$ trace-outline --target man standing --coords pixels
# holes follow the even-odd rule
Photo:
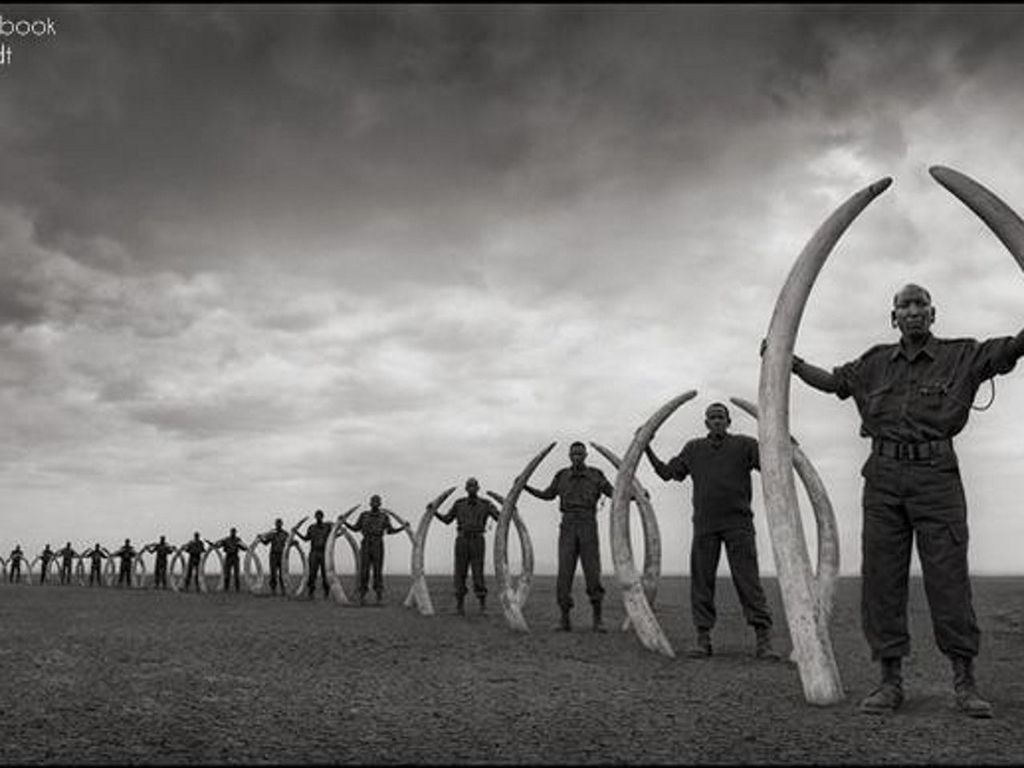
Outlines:
[[[577,441],[570,446],[569,455],[571,465],[558,471],[547,488],[541,491],[526,484],[525,490],[540,500],[552,500],[558,496],[561,515],[558,549],[557,601],[561,612],[561,621],[557,628],[562,631],[571,631],[570,613],[573,606],[572,588],[578,558],[581,562],[593,616],[593,631],[606,632],[602,619],[602,603],[604,592],[600,579],[601,569],[598,532],[596,518],[597,504],[602,495],[611,497],[614,489],[604,474],[599,469],[585,465],[587,450],[582,442]]]
[[[55,555],[48,542],[39,556],[41,562],[40,585],[45,584],[47,579],[50,561],[54,558]]]
[[[68,541],[65,546],[55,554],[61,557],[60,582],[62,585],[69,584],[71,580],[73,562],[74,558],[77,554]]]
[[[457,534],[454,557],[454,582],[457,614],[465,615],[464,601],[468,590],[466,586],[467,570],[472,569],[474,592],[478,600],[481,612],[485,612],[487,591],[484,576],[485,541],[484,537],[488,518],[498,521],[499,513],[494,504],[478,496],[479,486],[478,481],[471,477],[466,481],[465,488],[468,495],[455,501],[447,514],[442,515],[436,509],[433,516],[446,525],[457,519]]]
[[[213,549],[222,548],[225,554],[224,568],[224,592],[229,591],[232,572],[234,577],[236,592],[240,591],[239,575],[240,571],[239,552],[248,549],[237,535],[237,528],[231,527],[229,536],[215,542],[207,542]]]
[[[21,564],[24,558],[23,551],[18,543],[10,553],[9,562],[10,560],[9,581],[12,583],[20,583],[21,579]]]
[[[903,702],[901,658],[911,649],[907,621],[908,575],[912,543],[916,541],[937,646],[951,660],[956,706],[968,716],[988,718],[993,708],[977,693],[973,662],[978,653],[980,633],[973,608],[968,568],[968,532],[965,497],[952,440],[965,426],[978,387],[984,381],[1011,371],[1024,351],[1024,335],[987,339],[939,339],[930,332],[936,315],[928,290],[910,283],[895,293],[890,319],[901,335],[897,344],[877,344],[855,360],[828,371],[793,356],[793,373],[811,387],[844,399],[853,397],[862,420],[861,434],[872,439],[871,453],[863,468],[862,591],[862,624],[873,659],[881,661],[881,685],[859,703],[861,712],[882,713],[896,710]]]
[[[132,569],[134,558],[136,553],[130,542],[126,537],[124,545],[113,555],[120,558],[120,566],[118,580],[119,588],[123,583],[130,589],[132,578]]]
[[[323,523],[324,512],[319,508],[315,513],[315,522],[308,527],[305,535],[297,530],[301,522],[292,530],[296,536],[310,543],[310,547],[308,563],[310,571],[307,582],[307,594],[310,601],[314,597],[316,578],[317,573],[320,572],[324,598],[326,599],[330,591],[326,575],[325,553],[327,540],[332,529],[334,523]],[[282,582],[282,592],[284,587]]]
[[[102,560],[110,556],[108,551],[103,548],[98,542],[93,548],[88,549],[83,553],[83,557],[89,558],[91,563],[89,578],[89,586],[93,586],[94,582],[99,586],[102,586]]]
[[[354,526],[343,519],[343,523],[352,531],[362,533],[359,561],[359,604],[364,605],[369,585],[371,572],[377,605],[382,602],[384,549],[383,542],[384,535],[398,533],[408,527],[408,522],[398,529],[392,525],[388,510],[381,508],[382,498],[376,494],[370,497],[370,509],[361,513]]]
[[[201,539],[199,532],[194,532],[194,538],[182,547],[188,556],[184,586],[184,591],[188,593],[190,582],[194,579],[196,593],[200,592],[199,580],[200,576],[200,559],[206,548]]]
[[[167,589],[167,578],[168,556],[174,551],[174,547],[166,543],[165,535],[161,535],[158,542],[149,544],[143,548],[143,552],[151,552],[155,553],[154,577],[154,588],[162,588]]]
[[[285,596],[285,587],[283,579],[283,555],[289,536],[288,531],[283,528],[283,522],[282,518],[276,518],[274,529],[259,536],[260,543],[270,544],[269,561],[269,582],[272,594],[276,594],[277,584],[281,584],[281,594]]]
[[[692,477],[693,531],[690,559],[690,590],[692,619],[697,633],[696,645],[688,654],[692,659],[712,656],[711,632],[717,619],[714,599],[719,559],[724,544],[734,585],[747,623],[754,628],[756,637],[755,654],[756,658],[776,660],[780,657],[773,649],[771,637],[772,619],[761,584],[756,548],[756,535],[753,523],[751,472],[760,469],[758,443],[753,437],[728,433],[731,421],[728,409],[723,403],[711,403],[705,413],[706,437],[689,440],[667,464],[661,461],[649,445],[645,452],[658,476],[664,481],[683,481],[688,477]]]

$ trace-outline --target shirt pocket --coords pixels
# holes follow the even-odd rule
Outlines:
[[[878,417],[885,413],[888,409],[888,404],[893,387],[892,383],[886,383],[886,384],[876,387],[866,392],[864,396],[864,407],[865,415],[872,417]]]

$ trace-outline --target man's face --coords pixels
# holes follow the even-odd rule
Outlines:
[[[283,529],[283,520],[279,518],[275,520],[275,528],[279,530]]]
[[[580,468],[584,466],[587,453],[585,446],[578,444],[571,446],[569,453],[569,456],[572,466],[576,468]]]
[[[726,411],[719,409],[713,409],[706,413],[705,422],[710,435],[716,437],[721,437],[725,435],[731,422]]]
[[[478,495],[479,487],[478,481],[474,478],[469,478],[466,483],[465,488],[469,496],[474,498]]]
[[[895,297],[891,316],[893,324],[899,329],[903,337],[910,340],[917,340],[927,335],[935,318],[935,312],[927,292],[917,286],[905,286]]]
[[[370,500],[371,509],[376,510],[380,507],[381,503],[381,497],[378,495],[373,495]]]

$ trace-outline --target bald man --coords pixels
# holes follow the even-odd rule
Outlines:
[[[889,323],[901,333],[897,343],[875,345],[857,359],[827,371],[794,356],[792,372],[811,387],[844,399],[853,397],[862,420],[861,435],[872,439],[871,453],[863,467],[862,590],[862,626],[874,660],[881,662],[881,685],[860,702],[860,710],[871,715],[897,710],[903,701],[901,660],[910,650],[907,616],[909,566],[915,537],[937,646],[951,661],[955,704],[966,716],[991,718],[993,707],[978,694],[973,670],[981,636],[973,608],[968,568],[968,531],[965,496],[952,440],[965,426],[980,383],[1011,371],[1024,351],[1024,333],[981,341],[968,338],[940,339],[930,333],[936,314],[929,291],[916,284],[906,284],[894,295]]]
[[[696,644],[688,655],[694,659],[712,656],[711,632],[717,619],[714,600],[718,563],[724,546],[733,581],[746,621],[755,630],[755,657],[775,661],[780,658],[772,647],[772,619],[760,580],[751,502],[751,471],[760,469],[758,443],[753,437],[728,433],[731,420],[728,409],[723,403],[712,403],[705,410],[706,437],[692,439],[685,444],[680,453],[666,464],[658,458],[652,447],[647,447],[646,454],[658,476],[664,481],[681,481],[692,478],[693,530],[690,564],[692,618],[696,631]]]
[[[465,483],[466,496],[458,499],[453,503],[448,513],[442,514],[435,509],[434,516],[446,525],[457,519],[457,533],[454,556],[454,583],[457,614],[465,615],[464,601],[468,591],[466,586],[467,572],[472,569],[474,592],[478,600],[481,613],[485,611],[487,590],[484,575],[485,543],[484,537],[488,519],[498,520],[499,514],[495,505],[488,500],[479,497],[479,482],[471,477]]]

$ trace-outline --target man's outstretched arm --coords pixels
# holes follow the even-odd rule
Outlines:
[[[809,363],[794,354],[792,369],[793,373],[806,384],[817,390],[827,393],[835,393],[837,389],[836,377],[829,371]]]

